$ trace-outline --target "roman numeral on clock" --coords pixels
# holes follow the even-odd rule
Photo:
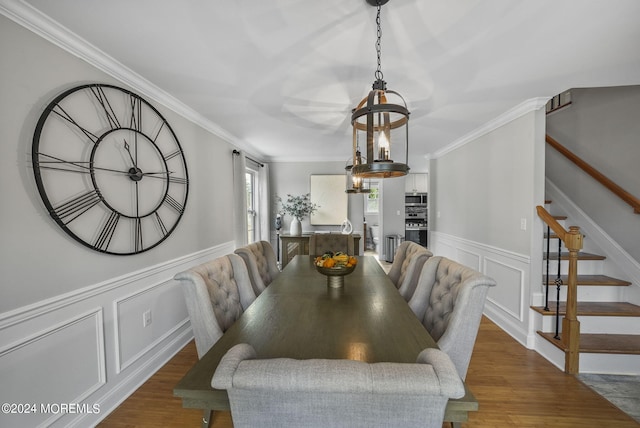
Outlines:
[[[112,211],[111,213],[104,223],[100,232],[94,243],[95,248],[103,251],[107,250],[117,227],[120,218],[120,214]]]
[[[91,91],[100,105],[102,106],[107,122],[111,129],[121,128],[120,123],[115,113],[115,112],[101,86],[95,86],[91,87]]]
[[[68,224],[80,216],[99,203],[100,203],[102,199],[96,190],[93,190],[82,194],[72,199],[53,208],[51,214],[57,216],[65,225]]]

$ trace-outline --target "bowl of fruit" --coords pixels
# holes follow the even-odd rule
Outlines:
[[[320,256],[316,257],[313,261],[318,272],[326,276],[327,276],[327,283],[329,287],[336,288],[344,287],[344,277],[354,271],[358,262],[356,257],[340,252],[333,253],[331,252],[327,252]]]

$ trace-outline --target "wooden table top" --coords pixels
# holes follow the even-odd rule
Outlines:
[[[229,404],[226,391],[213,389],[209,383],[222,356],[236,343],[249,343],[254,347],[258,358],[286,357],[300,359],[320,358],[361,360],[367,362],[394,362],[413,363],[424,348],[437,346],[375,259],[369,256],[361,257],[355,271],[345,277],[344,288],[333,289],[327,286],[327,277],[316,272],[311,256],[296,256],[279,275],[174,388],[174,395],[183,397],[183,406],[203,409],[228,410]],[[468,410],[477,410],[477,402],[469,391],[466,396],[458,400],[450,400],[447,421],[464,421]],[[465,413],[456,416],[459,411]]]

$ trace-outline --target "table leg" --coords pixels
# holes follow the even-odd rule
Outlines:
[[[210,409],[204,409],[203,412],[202,422],[201,427],[204,428],[209,428],[213,419],[213,417],[214,411]]]

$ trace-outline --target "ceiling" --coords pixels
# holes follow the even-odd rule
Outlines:
[[[376,65],[375,9],[363,0],[237,0],[227,1],[197,0],[179,1],[157,0],[0,0],[0,7],[18,10],[38,27],[71,45],[86,46],[84,55],[143,91],[193,113],[205,126],[264,161],[325,160],[347,160],[351,154],[350,110],[367,94],[373,82]],[[389,88],[402,93],[410,108],[410,160],[433,155],[529,99],[550,97],[570,88],[640,84],[640,0],[392,0],[382,7],[382,69]],[[56,22],[43,20],[30,5]]]

